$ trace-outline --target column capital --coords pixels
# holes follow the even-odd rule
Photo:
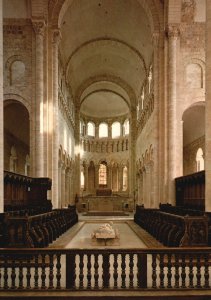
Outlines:
[[[167,28],[167,32],[168,38],[178,38],[180,34],[180,30],[179,25],[175,24],[169,24]]]
[[[46,26],[45,20],[41,19],[33,19],[32,21],[32,25],[36,35],[42,35],[42,36],[44,35],[44,31]]]
[[[61,32],[59,28],[54,28],[52,31],[52,42],[53,44],[57,44],[58,45],[61,39]]]

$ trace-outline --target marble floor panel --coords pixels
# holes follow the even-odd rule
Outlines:
[[[69,230],[50,246],[51,247],[55,248],[59,247],[70,248],[90,249],[110,247],[108,248],[120,248],[118,249],[125,248],[131,249],[138,248],[146,248],[147,246],[130,226],[127,221],[123,221],[113,222],[113,227],[118,230],[120,238],[114,241],[110,240],[106,240],[94,241],[91,236],[93,232],[97,229],[104,223],[109,221],[96,221],[91,222],[90,220],[85,222],[80,222],[75,226]]]

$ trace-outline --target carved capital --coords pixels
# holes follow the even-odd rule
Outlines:
[[[169,25],[167,30],[167,34],[169,38],[178,38],[180,34],[180,30],[178,25]]]
[[[44,20],[32,20],[33,29],[34,29],[36,35],[42,35],[43,37],[45,28],[46,25]]]
[[[52,42],[53,44],[57,44],[58,45],[61,39],[61,33],[60,29],[54,29],[52,32]]]

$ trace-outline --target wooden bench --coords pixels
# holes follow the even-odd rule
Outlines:
[[[134,216],[134,221],[147,231],[158,240],[166,246],[173,247],[198,246],[204,246],[208,245],[208,219],[206,215],[192,216],[186,215],[184,216],[176,215],[164,212],[157,209],[146,209],[137,205],[136,212]]]

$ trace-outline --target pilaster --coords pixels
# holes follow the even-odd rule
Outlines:
[[[52,110],[53,119],[52,130],[52,203],[54,208],[58,208],[59,204],[58,203],[59,194],[58,189],[58,164],[59,142],[59,122],[58,117],[59,109],[58,88],[58,48],[61,37],[61,35],[59,29],[54,29],[52,32],[52,56],[53,84],[53,89]]]
[[[176,74],[177,68],[177,46],[179,38],[180,31],[177,25],[169,25],[168,30],[168,88],[168,146],[168,202],[175,205],[175,185],[174,180],[176,176],[176,166],[177,160],[176,162],[177,155],[176,151],[177,139],[177,132],[176,128],[177,120],[176,108],[177,94],[177,84],[176,86],[177,78]]]
[[[36,95],[35,100],[36,101],[35,106],[35,140],[36,148],[34,149],[35,153],[35,177],[44,177],[44,119],[44,82],[43,84],[44,76],[43,72],[44,68],[44,42],[45,24],[45,20],[35,19],[32,22],[35,34],[35,74],[36,85],[35,92]]]

